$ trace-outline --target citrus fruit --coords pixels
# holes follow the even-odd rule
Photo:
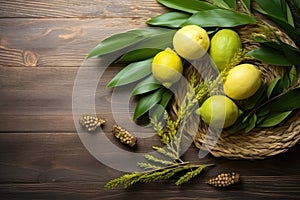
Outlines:
[[[212,37],[211,42],[209,53],[216,66],[220,71],[223,70],[230,61],[234,56],[240,49],[242,46],[241,40],[239,36],[235,31],[228,29],[223,29],[219,31]]]
[[[226,80],[224,84],[224,91],[227,96],[231,98],[236,100],[240,100],[248,98],[254,94],[259,88],[261,84],[261,73],[259,69],[255,66],[251,64],[241,64],[231,69],[228,74]]]
[[[229,98],[225,96],[221,95],[216,95],[210,97],[206,100],[205,101],[197,111],[203,121],[213,127],[218,128],[225,128],[230,126],[234,124],[237,119],[239,115],[239,110],[236,104]]]
[[[155,78],[164,86],[168,88],[170,87],[181,78],[183,69],[183,65],[182,64],[181,59],[174,51],[169,48],[168,48],[163,51],[159,52],[154,58],[152,62],[152,73]]]
[[[201,58],[207,51],[209,47],[210,43],[210,40],[206,31],[206,30],[196,25],[187,25],[178,30],[175,34],[173,38],[173,44],[174,48],[179,55],[186,59],[190,59],[193,60]]]

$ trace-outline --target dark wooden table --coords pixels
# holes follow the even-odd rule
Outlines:
[[[103,164],[90,155],[79,139],[74,123],[72,112],[72,94],[75,77],[78,70],[89,51],[102,40],[112,34],[143,27],[147,19],[165,11],[155,0],[144,0],[140,1],[130,0],[86,0],[28,0],[24,1],[12,0],[0,0],[0,141],[0,199],[156,199],[300,199],[300,144],[296,145],[285,153],[267,159],[251,161],[241,160],[230,160],[223,158],[215,158],[209,155],[202,162],[217,164],[189,183],[179,187],[175,186],[173,181],[165,181],[158,183],[137,185],[128,189],[119,188],[108,192],[103,190],[103,185],[109,180],[123,174]],[[112,66],[106,70],[96,94],[96,110],[111,125],[114,121],[110,108],[111,90],[104,88],[105,84],[120,70],[122,66]],[[232,187],[224,189],[218,189],[208,186],[205,182],[211,177],[221,172],[229,172],[234,170],[242,175],[242,182]],[[156,137],[141,139],[137,152],[147,152],[153,144],[158,142]],[[185,155],[186,159],[197,160],[198,150],[192,146]],[[110,125],[104,127],[104,131],[110,135]],[[129,118],[124,117],[124,122],[131,123]],[[125,127],[130,130],[131,126]]]

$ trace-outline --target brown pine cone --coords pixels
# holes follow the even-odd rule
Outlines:
[[[234,184],[239,182],[240,178],[239,174],[234,172],[230,172],[232,173],[222,173],[217,176],[218,177],[213,178],[208,181],[208,184],[213,186],[216,187],[226,187]]]
[[[84,115],[80,117],[79,122],[80,125],[89,132],[95,131],[97,129],[106,122],[105,121],[105,120],[99,118],[95,116],[88,115]]]
[[[113,128],[112,133],[113,131],[114,136],[122,143],[130,146],[131,147],[135,146],[137,142],[137,138],[135,137],[127,131],[119,126],[118,125],[114,125]]]

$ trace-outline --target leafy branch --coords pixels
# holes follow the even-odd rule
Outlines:
[[[196,176],[201,173],[202,170],[211,165],[206,165],[192,164],[188,162],[184,162],[180,163],[174,163],[165,167],[161,167],[155,166],[148,164],[144,164],[146,163],[139,164],[140,167],[148,169],[149,167],[150,166],[156,168],[155,169],[147,171],[139,172],[135,172],[127,174],[125,174],[118,178],[114,179],[110,181],[105,185],[105,189],[108,190],[114,189],[120,185],[123,185],[124,188],[127,188],[138,182],[144,183],[148,183],[162,180],[166,180],[171,178],[175,175],[182,171],[191,170],[184,175],[180,177],[178,181],[174,184],[179,185],[180,185],[188,181]]]
[[[283,42],[272,33],[266,37],[255,36],[253,41],[261,47],[248,52],[241,50],[220,74],[216,77],[212,77],[199,81],[196,71],[188,78],[189,82],[186,94],[179,104],[175,119],[165,112],[163,123],[155,114],[150,120],[165,147],[152,146],[156,154],[145,154],[145,162],[136,163],[143,171],[128,173],[107,183],[104,188],[108,190],[121,185],[128,187],[139,182],[145,183],[169,179],[180,173],[181,175],[175,184],[179,185],[188,181],[202,172],[210,164],[197,164],[182,160],[181,156],[183,152],[183,139],[188,138],[185,128],[189,122],[190,117],[202,101],[211,93],[216,93],[220,91],[230,69],[238,64],[248,56],[252,57],[263,62],[280,66],[291,67],[290,71],[282,77],[275,78],[269,85],[263,85],[255,95],[243,102],[239,102],[245,111],[234,125],[226,130],[230,132],[244,131],[248,132],[257,127],[270,127],[278,124],[291,114],[292,110],[300,107],[300,85],[296,80],[296,67],[291,66],[299,66],[299,59],[300,53],[299,49]],[[101,56],[119,51],[125,52],[118,61],[134,62],[125,67],[108,85],[108,87],[115,87],[139,81],[132,92],[133,96],[142,95],[137,104],[135,112],[134,119],[138,118],[158,104],[165,108],[172,97],[172,92],[158,84],[151,75],[150,62],[153,56],[161,49],[172,46],[172,38],[177,28],[190,24],[195,24],[203,27],[209,32],[213,32],[221,27],[234,27],[249,24],[261,24],[252,14],[250,10],[254,9],[267,17],[284,29],[295,42],[298,47],[300,43],[300,36],[297,25],[299,25],[300,7],[297,0],[279,1],[272,0],[268,1],[262,0],[255,0],[260,7],[251,7],[251,0],[240,0],[243,6],[243,11],[237,11],[236,0],[211,0],[207,1],[191,0],[157,0],[157,2],[173,10],[148,20],[147,24],[153,26],[166,27],[170,29],[156,29],[150,28],[130,31],[116,35],[106,39],[91,51],[87,58]],[[163,113],[165,109],[159,109],[155,112]],[[136,46],[136,50],[126,50]],[[291,5],[297,5],[293,9]]]
[[[136,164],[145,171],[135,172],[125,174],[118,178],[112,180],[105,184],[105,189],[108,190],[113,189],[120,185],[123,185],[124,189],[138,182],[145,183],[153,182],[162,180],[166,180],[171,178],[180,172],[188,171],[177,180],[175,184],[180,185],[187,182],[196,176],[201,173],[201,171],[207,167],[212,166],[209,164],[197,164],[189,162],[184,161],[180,158],[181,154],[181,149],[180,147],[182,134],[178,134],[181,136],[170,136],[173,140],[167,144],[163,147],[152,146],[154,150],[156,150],[155,155],[151,154],[145,154],[145,158],[148,162],[140,162]]]
[[[110,181],[105,185],[105,189],[109,190],[121,185],[122,185],[126,188],[136,183],[141,182],[145,183],[169,179],[179,172],[188,171],[177,180],[175,184],[180,185],[188,181],[201,173],[203,169],[212,165],[204,164],[195,164],[181,160],[182,148],[182,140],[185,135],[185,128],[189,120],[190,116],[195,110],[198,104],[198,102],[208,94],[209,90],[206,83],[198,84],[198,80],[196,77],[196,73],[193,73],[191,77],[188,78],[189,81],[188,90],[183,100],[180,104],[180,109],[176,119],[172,119],[166,112],[165,117],[166,125],[164,126],[155,115],[151,120],[153,126],[157,133],[161,137],[162,143],[166,145],[162,147],[153,146],[153,149],[160,155],[145,154],[145,158],[148,162],[141,162],[136,165],[147,171],[129,173]],[[210,86],[217,87],[231,68],[242,60],[245,56],[245,52],[241,50],[232,60],[227,66],[223,72],[219,74],[218,78]]]
[[[147,161],[138,163],[137,165],[147,171],[129,173],[110,181],[105,185],[105,189],[113,189],[119,185],[123,185],[126,188],[138,182],[143,182],[145,183],[169,179],[179,172],[188,171],[177,180],[176,185],[180,185],[187,182],[194,177],[201,173],[203,169],[212,165],[200,164],[196,164],[184,161],[180,158],[183,152],[182,145],[183,136],[189,137],[185,135],[185,128],[189,120],[190,116],[198,103],[197,95],[195,96],[194,90],[188,90],[186,96],[180,105],[180,113],[177,119],[173,119],[166,114],[165,116],[166,126],[161,123],[155,115],[151,121],[154,128],[162,139],[162,142],[166,145],[163,147],[152,146],[158,155],[146,154],[144,156]],[[195,73],[190,79],[190,89],[193,89],[196,85]],[[198,94],[201,92],[202,90],[198,88]]]

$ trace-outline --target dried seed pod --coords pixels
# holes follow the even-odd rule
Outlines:
[[[94,131],[99,128],[99,127],[105,123],[105,120],[102,119],[95,116],[88,115],[85,115],[81,116],[79,120],[79,124],[85,129],[90,132]]]
[[[230,172],[232,173],[222,173],[217,176],[217,177],[210,179],[207,183],[215,187],[226,187],[234,184],[239,182],[240,178],[239,174],[234,172]]]
[[[121,127],[117,125],[114,125],[112,131],[115,137],[122,143],[130,146],[131,147],[135,146],[137,142],[137,138],[135,137],[127,131]]]

